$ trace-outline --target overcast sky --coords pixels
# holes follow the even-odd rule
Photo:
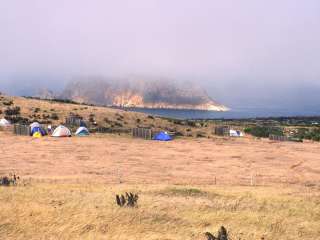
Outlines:
[[[193,80],[204,86],[213,98],[232,106],[268,105],[273,104],[278,106],[313,105],[320,103],[320,0],[239,0],[227,1],[203,0],[199,1],[177,0],[130,0],[124,1],[86,0],[30,0],[26,1],[8,0],[0,2],[0,89],[16,94],[28,94],[33,85],[55,89],[61,89],[66,81],[78,76],[110,76],[118,77],[134,75],[146,77],[163,77],[180,80]]]

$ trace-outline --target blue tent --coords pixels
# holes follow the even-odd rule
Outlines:
[[[160,132],[154,136],[153,139],[153,140],[164,141],[171,141],[172,139],[170,135],[165,132]]]
[[[33,127],[31,131],[31,135],[32,137],[34,133],[38,132],[43,136],[47,135],[46,134],[46,131],[40,127]]]

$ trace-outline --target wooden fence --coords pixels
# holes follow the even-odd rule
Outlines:
[[[123,134],[128,134],[130,133],[130,129],[124,129],[110,128],[102,127],[99,127],[95,128],[89,128],[90,132],[95,133],[105,133],[118,134],[125,133]]]
[[[214,129],[214,133],[215,135],[224,136],[229,136],[230,134],[230,127],[228,126],[216,126]]]
[[[273,141],[289,141],[289,138],[286,136],[281,136],[273,135],[269,135],[269,139]]]
[[[83,126],[88,126],[88,125],[82,118],[75,116],[70,116],[71,117],[67,117],[65,120],[65,125],[68,126],[72,126],[79,127],[85,125]]]
[[[13,132],[14,134],[19,135],[30,136],[30,127],[27,125],[15,124],[13,128]]]
[[[132,136],[135,138],[142,138],[147,140],[151,140],[153,136],[153,133],[151,129],[147,128],[133,128],[132,131]]]

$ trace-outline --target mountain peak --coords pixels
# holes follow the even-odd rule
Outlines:
[[[119,80],[90,78],[86,79],[79,79],[68,84],[63,92],[62,91],[61,97],[80,102],[102,105],[125,107],[148,108],[181,109],[189,109],[215,111],[228,111],[228,108],[212,100],[204,90],[196,84],[186,83],[178,83],[168,80],[145,80],[140,78],[136,79]]]

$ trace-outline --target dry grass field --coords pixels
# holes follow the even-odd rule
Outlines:
[[[192,239],[203,239],[203,233],[207,231],[214,232],[222,225],[226,226],[229,232],[230,239],[260,239],[295,240],[306,239],[314,240],[319,239],[320,229],[320,216],[319,195],[308,192],[305,188],[288,189],[269,187],[254,187],[196,186],[152,185],[134,185],[124,184],[120,185],[100,184],[33,183],[28,184],[30,185],[6,188],[0,188],[1,203],[0,208],[0,233],[1,239],[126,239],[175,239],[179,240]],[[139,193],[140,198],[138,208],[119,208],[115,203],[114,198],[115,194],[129,190],[135,191]]]
[[[162,142],[134,139],[130,137],[107,134],[95,135],[88,137],[57,138],[47,137],[40,139],[22,136],[15,136],[0,132],[0,174],[16,171],[25,178],[33,178],[38,179],[43,178],[66,179],[76,181],[83,179],[113,183],[118,183],[120,178],[121,182],[131,184],[139,184],[143,183],[152,184],[166,183],[171,184],[210,184],[249,185],[253,179],[255,185],[265,186],[282,184],[293,185],[312,185],[320,183],[320,144],[309,142],[302,143],[284,142],[274,142],[267,140],[255,140],[251,138],[236,139],[232,138],[215,138],[207,139],[203,138],[193,139],[181,138],[171,142]]]
[[[0,176],[14,171],[22,177],[18,186],[0,187],[0,239],[195,239],[205,239],[203,233],[207,231],[215,233],[222,224],[227,228],[231,239],[274,239],[281,240],[320,239],[320,144],[311,142],[301,143],[277,143],[266,140],[218,138],[204,139],[180,139],[170,142],[159,142],[133,139],[125,136],[111,135],[93,135],[85,138],[77,137],[59,139],[47,137],[40,139],[13,136],[0,132]],[[138,208],[119,208],[115,202],[115,195],[129,191],[139,193]]]

